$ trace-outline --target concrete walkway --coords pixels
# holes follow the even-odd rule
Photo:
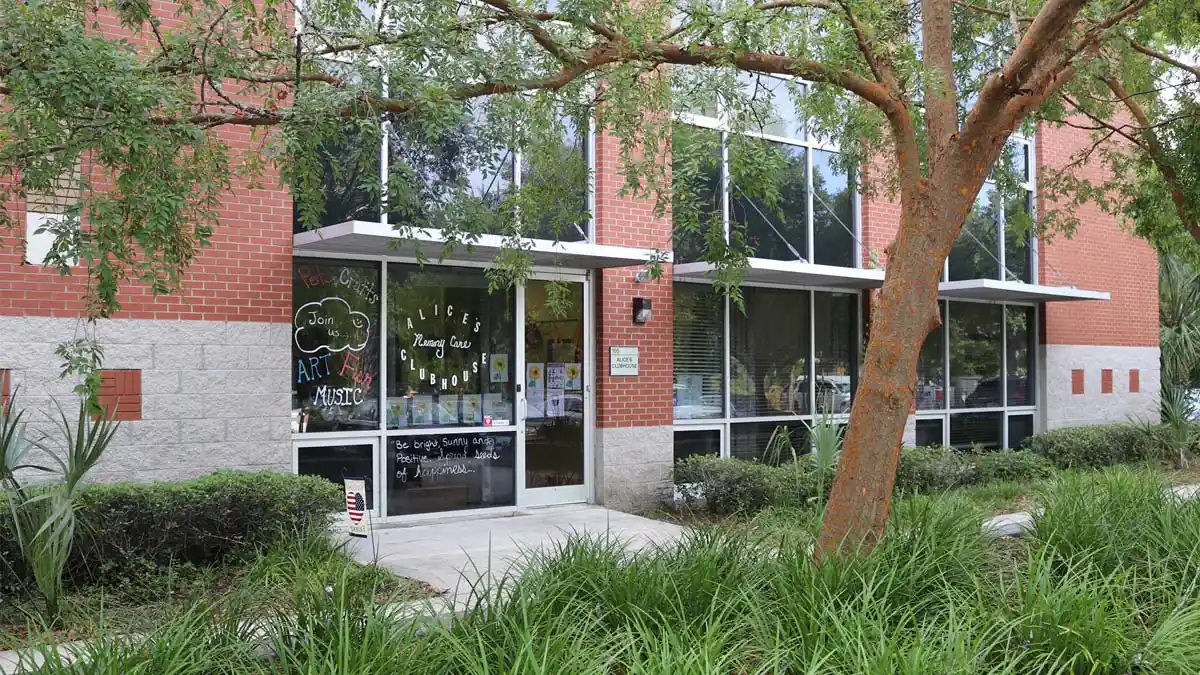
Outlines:
[[[352,539],[351,550],[359,562],[375,561],[402,576],[419,580],[448,593],[449,599],[461,601],[474,583],[488,574],[494,580],[513,569],[526,551],[553,546],[562,542],[573,533],[613,536],[634,551],[653,545],[667,543],[684,531],[680,526],[591,505],[573,505],[530,509],[491,518],[472,516],[451,520],[419,521],[415,524],[374,529],[370,539]]]

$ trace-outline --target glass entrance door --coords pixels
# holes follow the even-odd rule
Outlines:
[[[523,438],[523,463],[520,505],[530,505],[579,502],[588,500],[588,456],[590,396],[587,384],[590,366],[588,329],[584,281],[531,280],[525,287],[523,309],[524,379],[519,396],[523,399],[523,420],[519,422]]]

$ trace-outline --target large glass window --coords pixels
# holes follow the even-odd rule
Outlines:
[[[930,334],[921,352],[916,393],[918,415],[917,440],[919,445],[939,437],[944,424],[949,424],[950,442],[956,447],[968,448],[974,443],[989,448],[1003,446],[1006,423],[1008,435],[1007,447],[1016,449],[1024,438],[1033,433],[1033,417],[1027,408],[1034,404],[1034,367],[1036,356],[1035,308],[1026,306],[960,302],[943,302],[943,316],[948,316],[946,323]],[[949,335],[949,396],[944,398],[941,384],[945,369],[943,346]],[[1007,412],[1007,423],[1002,412],[965,412],[988,408],[1019,408]],[[949,415],[932,416],[938,411],[952,411]]]
[[[674,419],[701,419],[722,417],[724,413],[723,365],[724,361],[724,298],[707,285],[676,283],[674,289]]]
[[[380,269],[378,264],[347,261],[329,262],[320,260],[296,259],[293,266],[292,389],[292,430],[303,433],[379,429]]]
[[[528,237],[564,241],[582,241],[587,239],[587,229],[590,218],[588,140],[588,122],[564,116],[558,119],[548,133],[537,135],[521,152],[520,192],[521,196],[520,215],[523,234]]]
[[[999,194],[994,185],[987,183],[980,191],[949,256],[949,281],[984,278],[995,279],[999,277],[999,263],[1000,257],[998,231],[1000,224],[1000,213]]]
[[[945,374],[944,329],[941,325],[927,336],[920,352],[915,393],[917,410],[931,410],[944,409],[947,404],[945,394]]]
[[[731,146],[731,155],[737,155],[731,166],[731,228],[742,233],[754,257],[778,260],[807,260],[808,244],[807,151],[803,147],[760,141],[745,141]],[[748,190],[739,185],[739,178],[751,172],[758,186],[764,182],[770,185],[770,190]]]
[[[976,408],[995,407],[1003,405],[1001,376],[1003,358],[1002,339],[1004,311],[1001,305],[978,303],[953,303],[949,312],[951,408]]]
[[[709,238],[714,238],[719,242],[724,240],[725,230],[722,201],[722,159],[721,136],[717,131],[676,123],[672,128],[672,169],[673,189],[672,212],[674,222],[673,233],[673,256],[676,263],[700,261],[704,256]]]
[[[810,371],[810,313],[808,292],[752,287],[743,288],[745,312],[731,311],[731,392],[734,417],[755,417],[792,414],[805,415],[810,412],[807,377]]]
[[[740,250],[743,245],[752,258],[858,267],[855,251],[856,225],[854,204],[855,194],[852,177],[836,168],[838,154],[811,137],[794,98],[806,94],[806,85],[771,76],[743,73],[738,77],[750,100],[719,101],[717,109],[681,116],[673,132],[674,167],[673,206],[676,263],[703,259],[706,250],[726,244],[715,236],[727,236],[729,243]],[[713,227],[697,228],[697,211],[713,215]],[[704,167],[696,167],[698,138],[711,150],[699,155]],[[722,173],[726,176],[728,215],[722,207]],[[700,182],[691,179],[698,174],[709,178]]]
[[[387,427],[392,429],[513,424],[514,379],[511,375],[514,355],[515,309],[512,293],[489,292],[486,276],[478,270],[393,264],[388,266]]]
[[[1005,310],[1006,342],[1005,366],[1007,373],[1007,404],[1011,406],[1033,405],[1034,401],[1033,386],[1034,382],[1032,365],[1036,348],[1036,338],[1032,329],[1034,322],[1034,308],[1010,306]]]
[[[846,267],[854,267],[853,195],[847,174],[833,164],[837,154],[816,149],[813,153],[813,174],[812,178],[814,263]]]
[[[854,378],[857,359],[855,348],[857,341],[857,295],[816,292],[814,296],[813,316],[815,343],[814,377],[816,413],[840,414],[849,412],[856,382]]]

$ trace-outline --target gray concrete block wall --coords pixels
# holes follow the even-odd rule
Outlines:
[[[1042,374],[1039,379],[1041,429],[1133,421],[1158,420],[1160,393],[1160,351],[1158,347],[1130,347],[1050,344],[1040,346]],[[1085,391],[1083,395],[1072,394],[1072,370],[1084,370]],[[1113,393],[1101,393],[1102,369],[1113,370]],[[1129,392],[1129,369],[1140,370],[1139,392]]]
[[[152,480],[191,477],[222,469],[291,471],[290,428],[290,324],[116,319],[99,322],[95,333],[104,351],[103,368],[142,370],[142,420],[123,422],[114,442],[92,476],[96,480]],[[35,428],[58,438],[46,414],[55,411],[53,400],[57,400],[73,421],[76,414],[75,382],[60,378],[62,359],[54,353],[57,346],[73,338],[80,324],[74,319],[35,317],[0,317],[0,368],[11,369],[13,385],[20,385],[20,401]]]
[[[596,463],[596,496],[598,502],[615,509],[634,512],[653,508],[658,505],[672,484],[672,471],[674,456],[673,429],[671,425],[643,427],[601,427],[596,429],[595,457]]]

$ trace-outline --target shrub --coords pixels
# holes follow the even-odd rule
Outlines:
[[[689,457],[675,466],[675,483],[679,485],[684,504],[691,509],[718,515],[756,512],[770,505],[784,506],[805,504],[815,496],[817,480],[815,472],[809,469],[804,460],[773,466],[751,461],[706,455]]]
[[[1055,471],[1049,461],[1042,456],[1026,450],[1005,452],[991,452],[970,457],[975,467],[975,479],[977,483],[986,483],[1020,481],[1030,481],[1048,478]]]
[[[969,485],[976,481],[975,465],[971,458],[959,453],[951,448],[935,446],[902,449],[895,485],[895,489],[902,492],[940,490]]]
[[[85,486],[78,496],[78,519],[76,541],[65,575],[71,584],[118,583],[172,564],[188,563],[200,566],[220,563],[237,556],[251,556],[282,533],[325,527],[331,514],[341,508],[343,496],[338,486],[322,478],[273,473],[243,473],[224,471],[195,479],[175,482],[99,484]],[[20,559],[4,550],[14,546],[7,532],[0,533],[0,560]]]
[[[1146,431],[1135,424],[1109,424],[1055,429],[1032,436],[1025,440],[1023,447],[1047,459],[1058,468],[1096,468],[1145,459],[1149,451]]]

